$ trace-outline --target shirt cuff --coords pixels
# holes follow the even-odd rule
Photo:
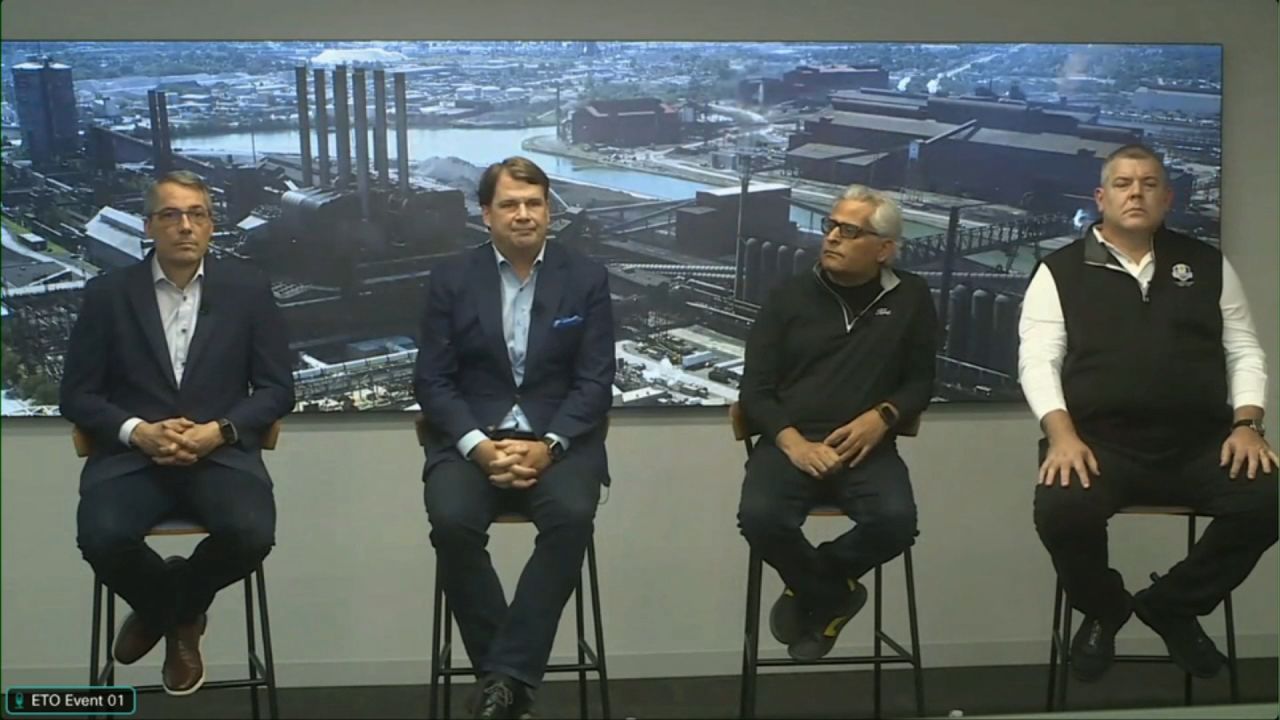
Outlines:
[[[121,443],[128,447],[132,447],[130,440],[133,432],[143,421],[140,417],[131,417],[122,424],[118,433],[118,438]]]
[[[474,429],[461,436],[463,437],[454,445],[463,458],[468,458],[474,448],[489,437],[480,429]]]
[[[545,439],[558,442],[564,451],[568,450],[570,446],[570,443],[568,439],[557,434],[548,432],[544,436]]]

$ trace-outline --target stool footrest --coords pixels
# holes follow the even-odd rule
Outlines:
[[[237,688],[267,686],[265,665],[256,652],[249,654],[249,660],[259,677],[252,679],[247,678],[237,680],[211,681],[203,683],[202,688]],[[109,680],[109,675],[115,668],[115,659],[110,659],[100,672],[95,680],[95,684],[99,686],[106,686],[114,684]],[[163,692],[163,685],[155,684],[135,687],[138,693]]]
[[[915,665],[915,659],[896,655],[865,655],[863,656],[849,656],[827,657],[814,660],[797,660],[790,658],[761,658],[756,661],[757,667],[785,667],[829,665],[837,664],[843,665],[900,664]]]

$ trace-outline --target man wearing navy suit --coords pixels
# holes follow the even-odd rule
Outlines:
[[[606,269],[577,252],[545,240],[549,222],[549,179],[539,167],[525,158],[513,157],[488,167],[479,184],[479,201],[493,241],[461,253],[433,268],[417,359],[414,393],[433,432],[424,469],[425,503],[445,589],[473,665],[483,674],[475,717],[519,717],[528,712],[548,660],[561,613],[576,584],[593,524],[601,484],[609,482],[604,439],[615,368],[613,327]],[[486,550],[488,527],[497,514],[512,509],[528,514],[539,534],[509,607]]]
[[[196,174],[179,170],[165,175],[148,190],[144,202],[144,227],[155,248],[141,262],[97,277],[87,284],[80,314],[71,335],[61,387],[61,413],[92,439],[92,451],[81,473],[77,543],[98,577],[134,608],[120,629],[113,651],[117,663],[134,663],[166,637],[162,682],[169,695],[186,695],[197,691],[205,679],[199,643],[206,624],[205,612],[220,589],[243,578],[261,563],[274,543],[275,509],[270,478],[261,458],[260,438],[294,403],[292,372],[282,319],[265,276],[253,268],[205,257],[213,230],[209,189]],[[210,532],[189,557],[163,559],[143,541],[149,528],[174,515],[192,519]]]

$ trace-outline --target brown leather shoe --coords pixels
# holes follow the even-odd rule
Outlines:
[[[201,687],[205,679],[205,669],[200,650],[201,640],[207,624],[207,616],[202,614],[197,621],[187,624],[180,624],[166,635],[166,655],[162,670],[162,679],[165,692],[173,696],[185,696],[193,693]]]
[[[120,627],[114,644],[113,655],[116,662],[125,665],[134,663],[150,652],[164,635],[162,631],[156,630],[147,625],[137,613],[131,612]]]

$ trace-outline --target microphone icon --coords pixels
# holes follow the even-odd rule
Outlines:
[[[18,692],[14,694],[14,709],[18,711],[24,710],[24,702],[25,698],[22,692]]]

